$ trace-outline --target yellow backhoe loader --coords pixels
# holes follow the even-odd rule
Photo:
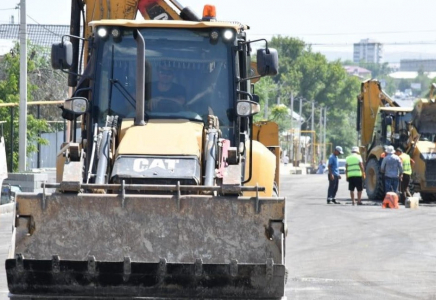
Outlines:
[[[368,198],[372,200],[379,200],[383,199],[385,195],[383,179],[382,175],[380,171],[382,155],[384,151],[384,146],[389,145],[396,147],[408,148],[410,141],[410,123],[412,119],[411,111],[413,107],[400,107],[398,103],[391,99],[382,89],[379,81],[371,79],[361,83],[361,92],[357,98],[358,102],[357,129],[360,141],[360,151],[364,162],[366,174],[365,187]]]
[[[52,47],[52,67],[69,73],[69,84],[75,92],[61,107],[63,117],[70,122],[70,141],[64,145],[57,158],[57,183],[44,183],[44,189],[55,189],[54,193],[31,194],[25,193],[17,195],[12,244],[6,264],[7,280],[11,299],[283,299],[286,279],[285,258],[285,199],[279,196],[279,167],[278,128],[274,123],[253,124],[253,116],[260,110],[252,82],[264,76],[275,76],[278,71],[277,51],[268,47],[266,40],[250,41],[246,36],[248,27],[237,22],[216,21],[215,7],[206,5],[201,18],[175,1],[96,0],[72,1],[71,34]],[[256,43],[256,73],[251,64],[253,43]],[[143,14],[145,20],[136,20],[138,10]],[[81,135],[75,134],[79,123]]]

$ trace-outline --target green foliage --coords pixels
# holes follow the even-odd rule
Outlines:
[[[290,128],[290,121],[288,109],[285,105],[281,104],[279,105],[274,105],[271,110],[271,120],[275,121],[279,126],[280,133]]]
[[[436,78],[431,79],[425,74],[418,74],[418,76],[410,83],[420,83],[421,85],[421,91],[417,91],[416,93],[418,97],[429,97],[431,85],[434,82],[436,82]]]
[[[278,87],[271,77],[262,77],[255,85],[255,93],[259,96],[260,100],[260,105],[262,109],[260,113],[254,116],[254,120],[257,121],[268,120],[270,112],[268,107],[275,103],[276,103],[278,92]]]
[[[20,66],[20,52],[19,45],[17,42],[9,54],[5,54],[0,64],[0,103],[5,103],[18,104],[20,99],[19,92]],[[18,167],[18,159],[19,139],[19,112],[18,105],[12,108],[10,107],[0,109],[0,120],[5,121],[3,128],[3,134],[6,143],[8,166],[11,166],[10,146],[12,137],[11,134],[11,127],[13,135],[13,151],[14,155],[12,165],[14,170],[8,170],[11,172],[17,171]],[[37,135],[41,132],[48,132],[49,130],[47,123],[44,119],[38,119],[31,114],[27,115],[27,153],[30,154],[37,151],[37,147],[33,144],[36,142],[43,145],[47,144],[47,140],[43,139]],[[41,48],[33,45],[29,41],[28,50],[33,59],[28,59],[28,74],[33,72],[41,67],[48,67],[49,65],[47,58],[41,55]],[[33,96],[39,88],[36,84],[28,83],[27,89],[28,93],[27,98],[29,102],[35,100]],[[13,109],[13,118],[11,118],[11,113]]]
[[[400,79],[398,84],[398,88],[400,91],[404,91],[405,89],[409,89],[411,85],[411,84],[410,80],[406,79]]]
[[[383,78],[387,76],[393,71],[389,68],[389,64],[387,62],[383,63],[367,63],[363,61],[359,62],[359,66],[367,69],[371,71],[371,74],[372,78],[376,78],[378,79]]]
[[[355,145],[357,137],[356,130],[356,115],[357,103],[356,98],[360,91],[360,79],[347,75],[340,61],[328,62],[324,55],[315,52],[302,41],[294,38],[277,36],[269,42],[269,46],[277,49],[279,56],[280,73],[272,79],[266,78],[261,79],[256,85],[256,92],[260,97],[261,106],[268,104],[268,113],[266,119],[271,119],[277,121],[281,132],[291,127],[289,112],[291,93],[294,97],[294,111],[299,113],[299,98],[303,99],[301,110],[305,122],[302,126],[303,129],[310,129],[311,119],[311,101],[315,101],[316,112],[314,116],[315,129],[319,135],[319,123],[320,119],[319,112],[319,107],[327,106],[327,143],[339,144],[347,149]],[[266,118],[262,112],[256,119],[260,120]],[[275,100],[280,96],[280,104]]]

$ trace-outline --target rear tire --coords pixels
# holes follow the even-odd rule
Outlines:
[[[371,158],[366,165],[366,171],[365,169],[366,176],[365,183],[366,191],[367,195],[370,200],[380,200],[384,199],[385,194],[384,189],[384,183],[382,175],[380,171],[380,165],[376,158]]]

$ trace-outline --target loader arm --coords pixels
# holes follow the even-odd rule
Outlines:
[[[88,58],[88,43],[87,39],[91,36],[92,30],[90,22],[105,19],[112,20],[118,19],[133,20],[137,18],[138,9],[145,20],[192,20],[198,21],[199,19],[189,7],[183,7],[177,0],[107,0],[103,1],[99,0],[71,0],[71,11],[70,34],[74,36],[82,35],[85,39],[83,45],[83,57],[80,59],[82,51],[79,48],[79,40],[72,38],[74,57],[74,61],[73,66],[70,70],[75,73],[78,73],[79,65],[81,61],[86,68]],[[75,87],[77,83],[77,75],[69,75],[69,86]],[[83,32],[80,32],[80,26],[81,22],[83,26]],[[82,14],[85,18],[82,20]]]
[[[107,19],[119,19],[134,20],[137,16],[137,12],[139,11],[145,20],[181,20],[185,19],[181,16],[182,11],[186,12],[186,9],[177,0],[110,0],[106,1],[96,0],[84,0],[83,3],[86,8],[86,16],[84,21],[85,27],[85,32],[84,37],[89,37],[91,33],[91,28],[88,24],[93,21]],[[72,0],[73,2],[77,2],[77,0]],[[186,19],[186,14],[183,15]]]
[[[367,145],[371,143],[376,122],[379,107],[399,107],[399,104],[389,97],[382,89],[379,81],[375,80],[367,80],[361,83],[361,93],[357,96],[358,103],[358,107],[357,130],[360,134],[360,141],[361,145]]]

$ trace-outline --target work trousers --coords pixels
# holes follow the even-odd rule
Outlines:
[[[335,199],[336,194],[338,190],[339,180],[339,176],[335,175],[334,176],[333,180],[331,180],[329,174],[328,177],[329,183],[328,192],[328,196],[327,198]]]
[[[385,191],[386,193],[391,192],[397,193],[398,192],[399,178],[395,178],[387,177],[385,175]]]
[[[409,190],[410,176],[409,174],[403,174],[402,179],[400,186],[401,197],[400,201],[403,203],[405,203],[407,197],[411,197],[411,194]]]

